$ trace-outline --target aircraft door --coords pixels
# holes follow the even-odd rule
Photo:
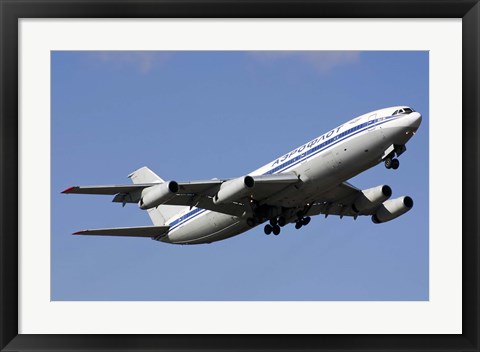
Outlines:
[[[368,122],[368,131],[372,131],[375,130],[375,125],[374,125],[377,115],[378,114],[374,114],[370,116],[369,115]]]

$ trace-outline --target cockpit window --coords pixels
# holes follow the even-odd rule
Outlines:
[[[392,115],[392,116],[400,114],[409,114],[415,111],[416,110],[414,110],[410,108],[403,108],[405,109],[400,109],[395,111]]]

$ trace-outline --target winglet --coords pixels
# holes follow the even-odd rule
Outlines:
[[[62,193],[72,193],[70,192],[78,186],[72,186],[68,188],[61,192]]]

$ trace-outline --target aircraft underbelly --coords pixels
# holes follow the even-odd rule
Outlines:
[[[249,229],[249,228],[244,221],[237,217],[216,212],[208,211],[205,215],[189,222],[183,225],[168,235],[163,241],[171,243],[182,244],[193,244],[208,243],[225,239],[241,233]]]

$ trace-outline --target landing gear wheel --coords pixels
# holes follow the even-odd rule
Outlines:
[[[275,235],[279,235],[281,230],[279,226],[278,225],[274,225],[276,226],[273,226],[273,234]]]
[[[264,232],[266,235],[270,235],[272,232],[273,231],[272,226],[271,226],[267,224],[267,226],[266,224],[264,228]]]
[[[303,225],[301,221],[297,221],[295,225],[295,227],[297,230],[301,228]]]
[[[400,164],[398,159],[393,159],[392,162],[391,166],[394,170],[398,169],[398,168]]]
[[[311,220],[311,218],[309,217],[304,217],[306,218],[302,219],[302,225],[304,226],[308,225]]]
[[[392,164],[393,160],[389,157],[388,156],[385,160],[385,167],[388,169],[392,168]]]
[[[273,226],[277,225],[277,219],[275,218],[271,218],[269,222],[272,227],[275,227]]]
[[[281,228],[282,227],[286,225],[286,219],[282,216],[281,217],[280,216],[278,220],[278,224]]]

